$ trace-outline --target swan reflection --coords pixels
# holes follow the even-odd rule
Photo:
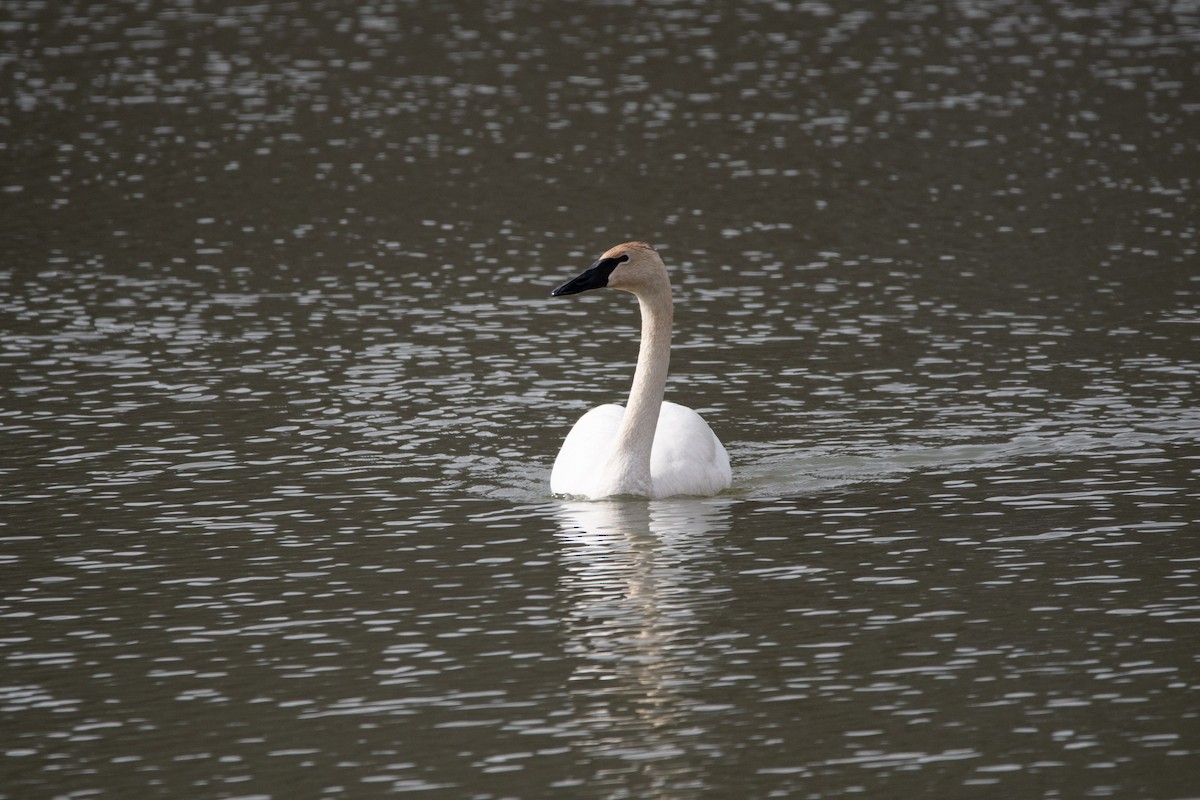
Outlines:
[[[567,655],[577,661],[566,686],[576,703],[575,731],[597,772],[593,780],[628,780],[632,770],[649,783],[642,790],[679,788],[676,780],[696,780],[698,758],[717,756],[717,737],[709,735],[703,687],[713,683],[717,656],[705,639],[711,632],[711,614],[725,602],[727,589],[714,575],[719,563],[711,557],[715,542],[729,529],[729,500],[669,500],[650,502],[609,502],[563,503],[559,513],[561,554],[566,567],[561,581],[568,607],[565,617]]]

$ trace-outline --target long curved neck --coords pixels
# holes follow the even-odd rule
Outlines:
[[[664,283],[660,290],[638,294],[641,317],[641,336],[638,359],[628,401],[610,463],[610,474],[618,484],[615,493],[646,494],[650,492],[650,467],[651,453],[669,369],[673,311],[670,286]]]

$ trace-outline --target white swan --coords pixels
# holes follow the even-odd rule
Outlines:
[[[658,253],[647,243],[629,242],[611,248],[582,274],[551,292],[554,297],[606,287],[630,292],[638,298],[642,321],[639,355],[626,409],[612,403],[596,407],[580,418],[567,436],[553,466],[550,483],[552,493],[597,499],[621,494],[655,498],[683,495],[713,495],[731,486],[731,470],[725,448],[699,414],[689,408],[663,400],[669,364],[673,309],[668,271]]]

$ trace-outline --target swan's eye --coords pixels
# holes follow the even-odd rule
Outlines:
[[[628,254],[623,254],[618,257],[612,257],[600,260],[596,264],[603,266],[609,275],[619,264],[629,261],[629,257]]]

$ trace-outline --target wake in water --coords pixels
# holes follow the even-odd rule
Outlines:
[[[963,444],[872,447],[869,455],[850,445],[842,449],[819,447],[796,450],[785,444],[744,445],[734,448],[731,456],[735,461],[735,491],[752,499],[783,497],[812,493],[865,482],[900,482],[913,473],[937,470],[963,471],[1009,464],[1028,458],[1054,459],[1067,455],[1152,456],[1167,445],[1200,441],[1200,411],[1184,410],[1168,417],[1150,415],[1081,428],[1066,421],[1026,426],[997,441]]]
[[[1083,427],[1066,420],[1026,425],[1005,435],[993,435],[993,440],[954,444],[905,444],[881,446],[869,441],[859,444],[844,441],[838,446],[802,446],[799,442],[743,443],[729,447],[734,468],[734,486],[722,496],[745,499],[767,499],[811,495],[862,483],[898,483],[917,473],[944,470],[955,472],[1013,464],[1023,459],[1056,459],[1066,456],[1093,455],[1154,457],[1164,446],[1200,441],[1200,411],[1182,410],[1168,416],[1127,416],[1120,420],[1105,420]],[[463,481],[456,486],[472,494],[523,503],[549,500],[549,457],[524,461],[472,456],[455,459],[449,469]],[[945,431],[926,431],[926,439],[945,438]]]

